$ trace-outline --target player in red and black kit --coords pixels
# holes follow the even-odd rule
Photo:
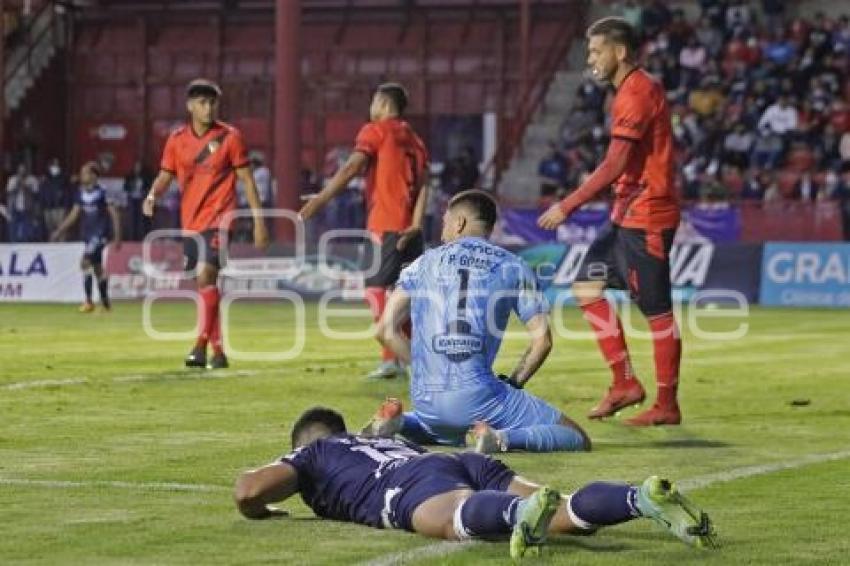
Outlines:
[[[422,227],[427,199],[427,170],[428,155],[424,144],[408,123],[402,119],[408,100],[407,92],[400,84],[386,83],[377,88],[370,106],[370,123],[363,126],[357,136],[354,150],[348,160],[326,184],[324,188],[301,209],[300,217],[305,220],[311,218],[344,189],[355,176],[365,169],[367,176],[366,199],[368,210],[367,228],[373,240],[380,245],[380,263],[378,272],[366,280],[366,298],[376,322],[381,318],[386,302],[387,290],[395,284],[403,267],[417,258],[423,250]],[[406,375],[406,370],[391,350],[383,348],[381,365],[368,376],[374,378],[391,378]]]
[[[672,310],[669,255],[680,215],[678,199],[673,186],[673,146],[670,115],[663,87],[637,65],[635,59],[639,44],[635,30],[625,20],[605,17],[588,28],[588,64],[596,80],[611,83],[616,90],[612,108],[611,142],[604,160],[579,188],[541,216],[538,222],[541,227],[553,230],[575,210],[613,182],[615,197],[610,223],[590,246],[573,286],[573,291],[586,319],[594,329],[602,353],[613,373],[613,383],[605,397],[589,414],[589,418],[605,418],[626,407],[640,403],[645,399],[644,389],[633,372],[621,322],[603,294],[605,288],[627,289],[649,323],[653,336],[658,399],[652,407],[625,423],[633,426],[674,425],[682,421],[677,396],[681,348],[680,334]]]
[[[262,208],[241,133],[232,126],[216,119],[221,92],[217,84],[198,78],[187,87],[187,106],[190,116],[190,122],[171,133],[164,148],[160,171],[143,204],[143,214],[152,217],[156,198],[165,192],[176,176],[181,194],[181,225],[184,235],[184,269],[195,271],[201,303],[198,310],[199,335],[195,345],[185,361],[187,367],[227,368],[228,362],[223,350],[219,316],[220,293],[217,285],[218,274],[223,261],[221,234],[230,230],[227,217],[237,206],[236,183],[237,177],[244,185],[247,199],[254,217],[254,244],[261,249],[268,245],[268,234],[261,212]],[[212,347],[213,355],[208,365],[206,353],[208,344]]]

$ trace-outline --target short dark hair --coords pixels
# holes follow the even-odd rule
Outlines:
[[[210,80],[199,78],[190,82],[186,89],[186,95],[189,100],[196,97],[209,97],[217,99],[221,97],[222,91],[218,84]]]
[[[304,444],[303,439],[317,427],[325,428],[330,435],[346,433],[346,426],[342,415],[336,411],[327,407],[315,406],[303,412],[294,425],[291,434],[291,440],[293,448],[297,447]]]
[[[463,206],[475,211],[477,215],[478,220],[486,225],[488,231],[492,231],[498,218],[498,207],[496,202],[490,194],[480,190],[467,190],[457,194],[449,201],[448,208],[453,209],[457,207]]]
[[[406,89],[399,83],[390,82],[382,84],[377,87],[376,92],[390,99],[391,102],[399,115],[403,114],[407,107],[409,97]]]
[[[598,20],[589,27],[586,35],[588,39],[593,36],[604,36],[606,40],[626,47],[628,55],[632,56],[636,54],[640,47],[640,43],[637,31],[632,25],[622,18],[614,17],[607,17]]]

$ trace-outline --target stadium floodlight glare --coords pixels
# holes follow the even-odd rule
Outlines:
[[[143,273],[151,279],[164,279],[184,281],[194,280],[198,276],[200,266],[206,262],[206,247],[200,233],[185,232],[180,229],[166,228],[153,230],[146,235],[142,243]],[[161,271],[157,265],[152,253],[157,241],[167,241],[173,245],[175,239],[182,241],[188,238],[193,239],[198,255],[198,259],[195,266],[192,270],[168,271]]]
[[[277,291],[235,291],[229,292],[223,296],[220,305],[220,317],[224,349],[228,352],[228,357],[234,360],[247,361],[275,362],[290,361],[301,355],[306,343],[306,318],[304,301],[300,294],[287,290],[279,290]],[[290,349],[282,351],[245,351],[236,349],[231,342],[230,323],[230,310],[233,303],[242,299],[257,300],[275,300],[275,306],[280,306],[282,301],[292,302],[294,317],[293,323],[294,333],[294,344]]]
[[[201,307],[201,299],[199,293],[194,290],[162,290],[158,291],[154,291],[144,296],[142,307],[142,322],[144,331],[149,338],[160,341],[185,341],[194,340],[200,332],[200,321],[197,321],[192,330],[185,331],[163,332],[156,329],[153,324],[152,319],[153,304],[157,301],[163,299],[191,299],[199,310]]]

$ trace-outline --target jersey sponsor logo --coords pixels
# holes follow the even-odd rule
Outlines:
[[[475,355],[483,352],[484,343],[482,338],[468,333],[456,332],[449,332],[435,336],[432,341],[434,351],[445,356],[451,361],[457,363],[465,361]],[[466,321],[455,321],[455,323],[466,323]]]

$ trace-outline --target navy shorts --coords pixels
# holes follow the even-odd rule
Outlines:
[[[423,250],[423,240],[421,232],[409,241],[404,249],[400,251],[396,248],[400,236],[399,232],[385,232],[382,236],[378,252],[380,257],[378,272],[366,279],[365,287],[381,287],[385,288],[392,287],[397,281],[401,271],[405,266],[411,263],[421,255]]]
[[[390,500],[389,526],[413,531],[412,518],[417,507],[434,496],[461,489],[506,491],[516,474],[501,462],[481,454],[468,452],[454,454],[432,453],[419,457],[407,464],[393,471],[388,483],[388,493],[395,489],[399,491]]]
[[[184,266],[184,271],[194,271],[197,266],[198,261],[202,260],[220,269],[223,265],[225,260],[224,254],[221,247],[220,235],[220,231],[216,229],[211,229],[190,236],[184,237],[183,242]],[[200,242],[202,250],[198,247]]]
[[[666,313],[672,309],[672,288],[670,278],[670,265],[669,256],[675,233],[675,229],[652,231],[622,227],[614,224],[608,224],[599,233],[590,246],[579,269],[575,281],[604,281],[607,287],[613,289],[628,290],[632,299],[647,317]]]
[[[85,240],[85,245],[83,257],[94,267],[98,267],[102,265],[103,261],[103,253],[107,243],[107,238],[103,237],[94,237]]]

